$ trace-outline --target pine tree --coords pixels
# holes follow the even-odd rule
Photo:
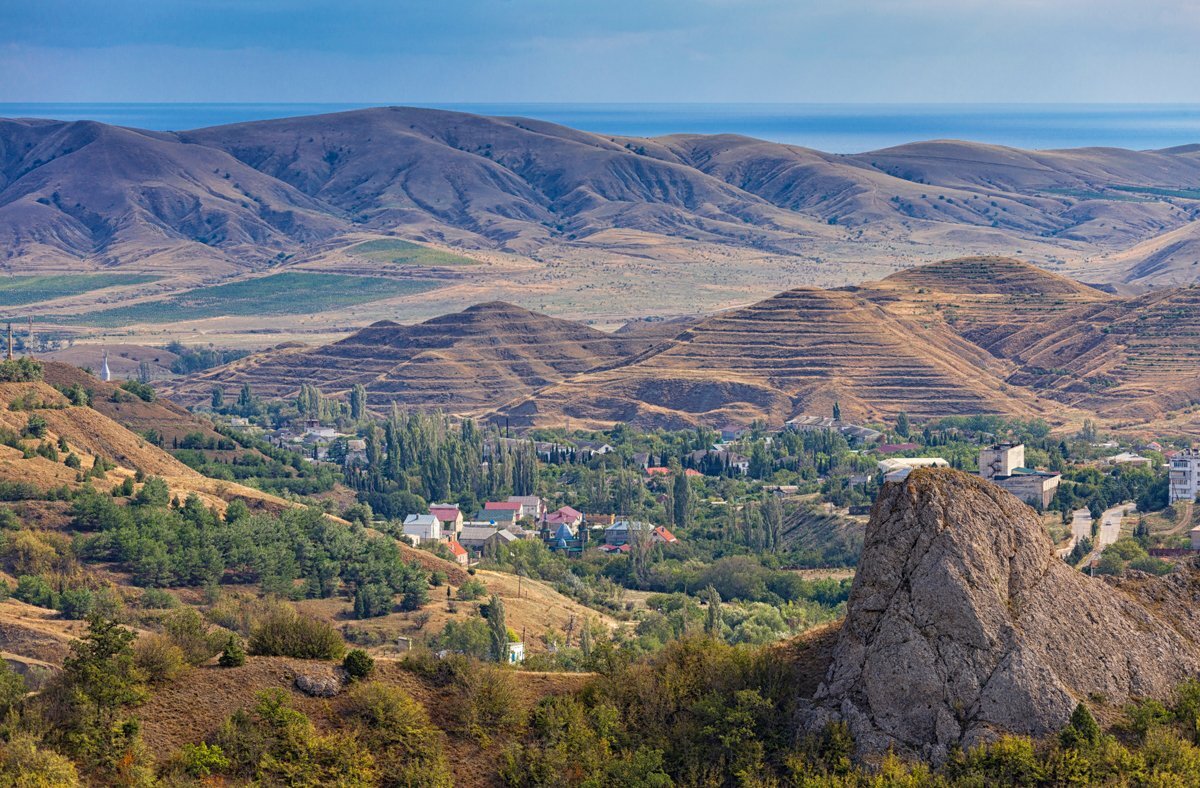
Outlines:
[[[673,499],[674,513],[674,524],[678,527],[686,529],[691,526],[691,493],[690,482],[684,470],[676,466],[674,473]]]
[[[499,597],[493,594],[488,603],[486,620],[488,624],[490,635],[492,656],[495,661],[502,663],[507,660],[508,652],[508,636],[503,603]]]
[[[722,620],[721,615],[721,596],[711,584],[706,588],[705,596],[707,606],[705,623],[704,628],[705,634],[712,638],[720,636],[720,628]]]
[[[352,389],[350,395],[350,415],[352,419],[357,421],[365,416],[366,410],[366,403],[367,393],[365,387],[361,384],[355,384]]]
[[[221,387],[218,386],[213,388],[211,396],[211,406],[213,410],[220,410],[224,405],[224,393]]]
[[[835,422],[841,422],[841,411],[839,402],[835,401],[833,408],[832,417]]]
[[[902,411],[897,415],[896,430],[897,435],[903,438],[908,438],[910,434],[910,427],[909,418],[906,412]]]

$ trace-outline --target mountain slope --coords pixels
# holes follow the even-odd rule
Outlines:
[[[681,135],[642,139],[593,134],[534,120],[390,107],[167,133],[145,132],[87,122],[0,120],[0,236],[12,271],[118,264],[206,279],[347,245],[351,231],[397,234],[418,240],[563,258],[637,237],[637,254],[675,262],[697,245],[714,244],[743,251],[849,261],[865,241],[875,254],[902,265],[948,252],[1036,254],[1041,262],[1110,281],[1180,284],[1198,279],[1195,223],[1200,214],[1200,156],[1187,149],[1142,152],[1108,149],[1029,151],[956,141],[925,142],[857,155],[836,155],[732,135]]]
[[[567,418],[598,424],[620,421],[681,426],[748,422],[760,417],[775,425],[801,413],[830,412],[837,401],[848,419],[890,418],[902,411],[921,418],[969,413],[992,412],[1030,416],[1042,411],[1031,396],[1019,390],[1005,393],[1001,378],[1008,370],[1005,364],[939,325],[925,326],[894,315],[850,292],[807,289],[792,290],[754,305],[710,317],[628,363],[608,370],[580,375],[503,408],[502,414],[517,424],[560,424]]]
[[[220,150],[183,144],[169,135],[146,133],[98,123],[0,120],[0,246],[5,247],[8,268],[24,272],[45,268],[79,270],[78,259],[93,265],[120,265],[206,277],[233,272],[343,231],[350,225],[330,209],[281,182],[244,165]]]
[[[343,394],[356,384],[367,386],[369,405],[383,409],[395,403],[405,406],[442,409],[464,415],[481,413],[538,388],[601,365],[617,363],[646,348],[654,339],[628,338],[607,334],[574,322],[552,318],[500,302],[491,302],[410,326],[385,321],[369,326],[338,342],[316,348],[292,346],[252,356],[167,387],[170,395],[190,404],[207,401],[214,386],[222,386],[228,396],[235,396],[242,383],[249,383],[257,394],[276,397],[293,396],[305,382],[316,386],[328,395]]]

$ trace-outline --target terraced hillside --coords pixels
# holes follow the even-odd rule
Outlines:
[[[846,289],[886,308],[891,313],[923,321],[934,320],[943,321],[958,334],[992,353],[998,353],[997,346],[1016,331],[1053,320],[1079,306],[1111,302],[1113,297],[1097,289],[1013,258],[997,257],[976,257],[947,260],[900,271],[882,280]]]
[[[304,383],[315,385],[326,395],[342,395],[358,383],[367,387],[369,405],[384,408],[394,402],[404,406],[441,409],[458,414],[482,413],[536,389],[599,366],[616,364],[646,349],[654,339],[611,335],[574,322],[549,317],[500,302],[489,302],[410,326],[384,321],[372,325],[343,340],[322,347],[290,346],[256,355],[188,379],[168,389],[171,396],[189,404],[207,401],[215,385],[234,397],[245,382],[261,396],[285,397],[294,395]]]
[[[893,314],[850,292],[803,288],[790,291],[751,306],[710,317],[621,367],[578,376],[504,408],[502,413],[514,422],[529,425],[562,423],[566,418],[596,424],[620,421],[674,425],[742,423],[761,417],[776,425],[799,413],[830,413],[836,401],[845,416],[859,420],[893,416],[902,411],[919,418],[986,412],[1032,416],[1043,411],[1030,393],[1005,388],[1002,378],[1011,371],[1009,366],[966,341],[939,322],[926,325]]]
[[[1117,297],[1011,258],[967,258],[920,266],[850,290],[884,307],[891,313],[932,323],[940,322],[994,356],[1017,365],[1006,382],[1113,419],[1152,420],[1200,401],[1200,290],[1169,288],[1134,297]]]
[[[995,351],[1020,363],[1020,370],[1010,378],[1012,383],[1045,391],[1058,399],[1112,418],[1147,421],[1200,402],[1200,288],[1178,288],[1152,292],[1140,297],[1098,303],[1068,311],[1057,318],[1025,327],[998,344]]]

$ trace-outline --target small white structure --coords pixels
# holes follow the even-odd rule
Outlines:
[[[1105,462],[1110,465],[1120,465],[1122,464],[1140,466],[1151,466],[1154,462],[1149,458],[1133,452],[1124,452],[1104,458]]]
[[[435,542],[441,540],[441,522],[434,516],[430,514],[412,514],[407,517],[403,524],[403,532],[405,536],[413,537],[419,542]]]
[[[101,369],[101,380],[105,382],[111,382],[112,376],[108,361],[108,352],[106,349],[103,354]]]
[[[525,656],[525,648],[523,642],[509,642],[507,652],[507,663],[512,665],[523,663]]]
[[[1200,492],[1200,449],[1187,449],[1177,454],[1171,458],[1169,469],[1169,502],[1194,501]]]
[[[928,457],[926,458],[888,458],[878,462],[878,468],[884,475],[885,481],[903,481],[914,469],[924,467],[949,467],[949,463],[941,457]]]

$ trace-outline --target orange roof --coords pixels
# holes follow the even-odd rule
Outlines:
[[[670,531],[663,526],[659,526],[654,529],[654,533],[658,535],[664,542],[671,543],[677,542],[679,540]]]
[[[455,540],[452,540],[448,542],[449,549],[452,554],[456,556],[462,556],[468,554],[467,550]]]

